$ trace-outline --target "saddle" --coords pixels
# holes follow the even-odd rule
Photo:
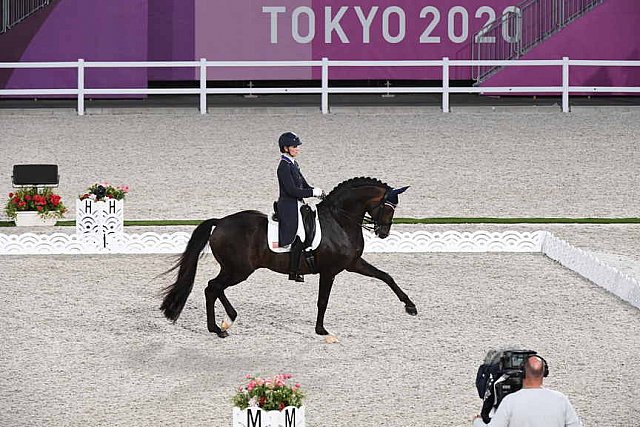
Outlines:
[[[305,257],[319,246],[321,238],[321,233],[319,221],[315,205],[309,205],[298,202],[298,227],[297,234],[303,243]],[[268,218],[268,247],[274,252],[281,253],[291,251],[289,246],[279,247],[278,231],[279,221],[277,209],[277,202],[273,203],[273,212]]]

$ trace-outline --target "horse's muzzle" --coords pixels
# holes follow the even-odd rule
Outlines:
[[[389,236],[389,229],[384,229],[380,227],[377,227],[374,231],[377,236],[382,239],[384,239]]]

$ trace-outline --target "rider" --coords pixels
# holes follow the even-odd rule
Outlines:
[[[292,132],[285,132],[279,138],[279,147],[282,154],[277,171],[279,186],[279,198],[277,203],[279,222],[279,245],[282,247],[290,245],[289,281],[304,282],[303,276],[298,274],[300,257],[303,247],[303,243],[297,235],[298,221],[298,201],[308,197],[321,197],[324,193],[322,189],[311,187],[306,181],[301,172],[298,164],[295,160],[300,151],[299,147],[302,143],[299,137]]]

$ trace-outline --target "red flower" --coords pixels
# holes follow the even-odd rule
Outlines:
[[[10,197],[8,198],[13,198],[14,195],[11,191],[8,196]]]
[[[31,201],[32,197],[32,196],[28,194],[24,196],[24,200],[27,201]]]
[[[41,206],[37,206],[37,209],[40,213],[43,209],[43,207]]]
[[[278,407],[281,412],[285,407],[285,404],[282,402],[281,402]]]
[[[263,407],[266,402],[266,397],[263,396],[259,398],[259,407]]]

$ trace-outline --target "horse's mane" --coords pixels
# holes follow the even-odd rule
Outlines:
[[[348,190],[359,187],[364,186],[371,186],[384,187],[388,189],[392,188],[378,179],[369,177],[356,177],[344,181],[339,184],[331,190],[324,200],[328,204],[332,204],[339,200],[344,194],[348,194]]]

